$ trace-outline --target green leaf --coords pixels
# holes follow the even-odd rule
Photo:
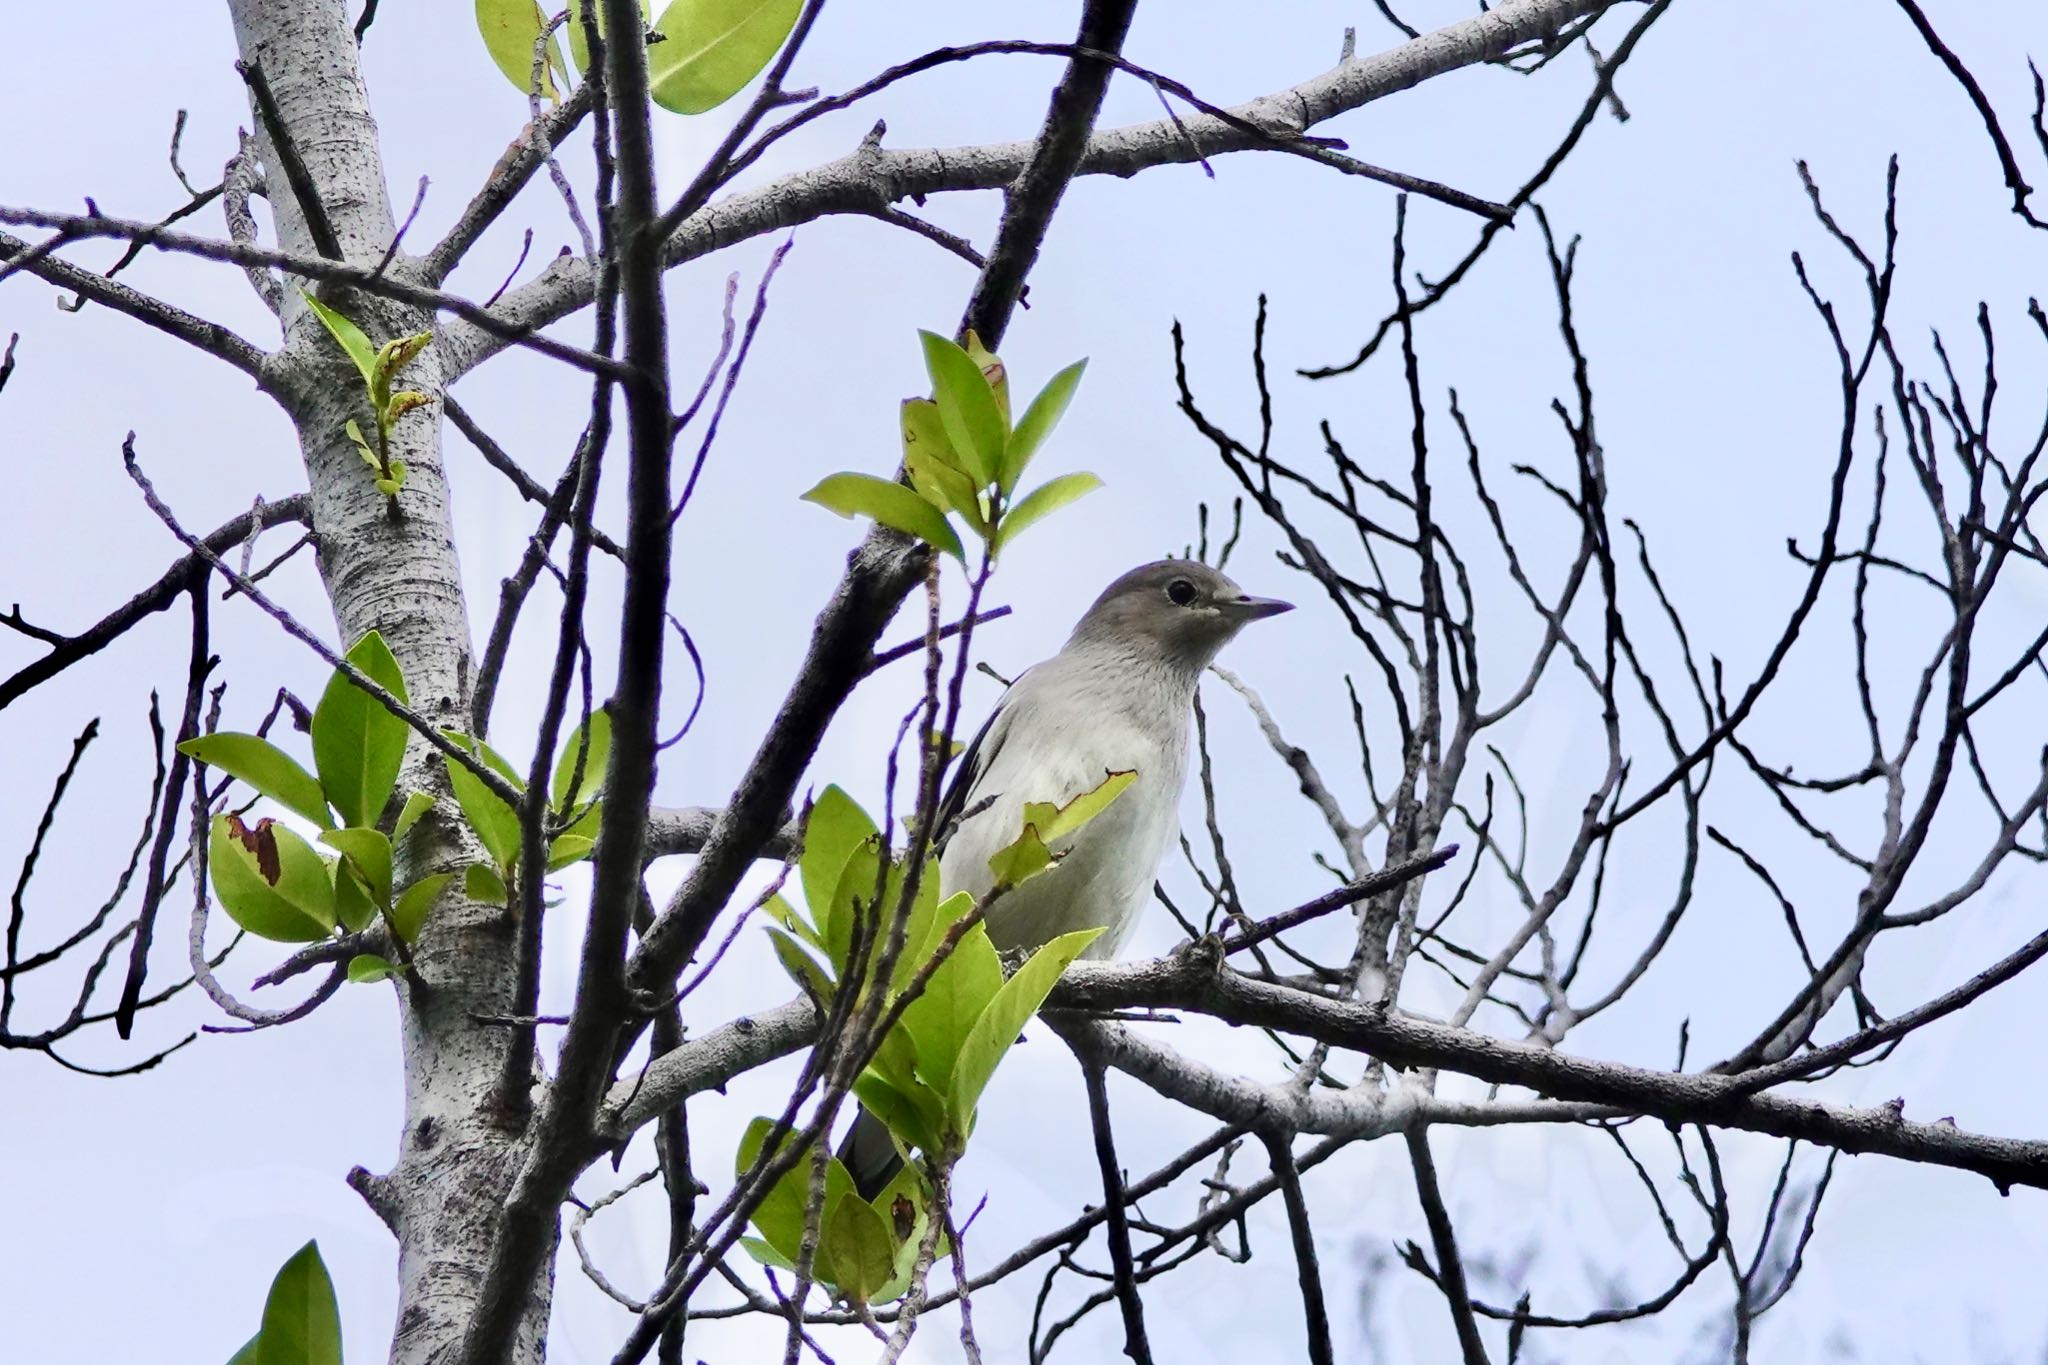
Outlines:
[[[284,1264],[274,1279],[264,1309],[258,1358],[262,1365],[342,1365],[341,1325],[331,1279],[320,1257],[315,1242],[310,1241]]]
[[[391,835],[391,840],[394,845],[402,839],[426,812],[434,806],[436,798],[430,794],[419,792],[410,792],[406,797]]]
[[[352,321],[324,303],[310,291],[302,289],[301,293],[310,309],[357,368],[367,388],[375,371],[377,350],[364,332]],[[479,0],[480,7],[487,0]]]
[[[395,786],[410,727],[337,670],[329,682],[314,713],[311,734],[315,763],[326,798],[339,811],[344,826],[374,826]],[[348,653],[348,662],[403,703],[408,699],[399,666],[378,631],[369,631]]]
[[[375,473],[381,477],[385,466],[382,458],[366,439],[354,417],[344,422],[344,430],[366,465]]]
[[[697,114],[717,107],[745,87],[769,64],[790,34],[801,10],[802,0],[672,0],[655,27],[665,38],[647,49],[653,102],[676,113]]]
[[[1021,835],[989,858],[988,863],[995,885],[1008,888],[1017,886],[1052,866],[1053,856],[1033,825],[1027,823]]]
[[[831,1263],[834,1285],[848,1298],[864,1303],[894,1276],[896,1244],[882,1215],[865,1200],[857,1196],[839,1199],[822,1226],[821,1247]]]
[[[770,1190],[753,1215],[752,1223],[771,1247],[794,1263],[798,1253],[809,1191],[811,1155],[808,1151]],[[774,1124],[766,1118],[755,1118],[744,1133],[736,1155],[735,1175],[744,1175],[755,1163]],[[828,1219],[836,1203],[853,1193],[853,1182],[844,1165],[835,1158],[828,1158],[823,1216]],[[793,1135],[785,1135],[777,1156],[785,1153]]]
[[[830,1000],[832,993],[832,980],[823,967],[786,932],[774,926],[768,926],[766,930],[779,963],[797,986],[808,996],[821,1004]]]
[[[829,785],[814,800],[805,821],[799,872],[805,899],[815,923],[822,929],[847,861],[857,847],[878,833],[875,823],[858,803],[837,785]]]
[[[983,345],[977,332],[970,328],[965,333],[962,348],[981,370],[997,408],[1003,420],[1005,432],[1010,429],[1011,409],[1007,369],[1003,362]]]
[[[940,875],[937,859],[928,859],[918,883],[907,922],[903,949],[892,974],[892,986],[899,989],[906,986],[922,960],[921,951],[933,937],[932,930],[939,904]],[[901,865],[893,869],[883,905],[892,914],[899,900],[905,868]]]
[[[764,912],[779,925],[807,945],[823,950],[824,941],[807,917],[799,913],[782,895],[778,893],[770,896],[764,904]]]
[[[523,93],[531,93],[533,86],[534,48],[546,23],[536,0],[476,0],[475,11],[477,26],[491,58],[514,87]],[[542,70],[539,94],[545,99],[555,100],[560,97],[553,75],[563,62],[553,36],[548,39],[547,57]]]
[[[1004,986],[1000,960],[984,926],[978,924],[964,935],[949,958],[932,976],[924,992],[906,1008],[901,1024],[916,1046],[918,1076],[942,1095],[951,1096],[953,1075],[959,1053],[974,1026]],[[954,1114],[950,1122],[964,1135],[965,1110]]]
[[[547,872],[555,872],[589,858],[594,848],[594,840],[584,836],[565,833],[554,840],[548,849]]]
[[[363,874],[345,858],[335,861],[332,867],[335,916],[341,927],[353,933],[365,929],[377,916],[379,905],[364,882]]]
[[[483,781],[466,766],[448,756],[446,764],[452,788],[465,818],[499,869],[508,872],[518,863],[521,841],[520,819],[514,808],[484,785]],[[487,744],[456,731],[444,730],[443,735],[508,780],[516,789],[522,782],[510,765]]]
[[[481,904],[501,906],[508,905],[509,893],[505,882],[496,869],[484,864],[471,864],[466,867],[464,873],[464,892],[467,897]]]
[[[794,1273],[796,1267],[795,1261],[783,1255],[762,1238],[744,1234],[739,1239],[740,1245],[759,1263]]]
[[[1003,463],[1009,429],[980,365],[964,350],[949,339],[928,331],[920,331],[928,373],[934,385],[934,396],[950,446],[966,473],[980,486],[993,482]]]
[[[1026,824],[1035,827],[1046,842],[1055,843],[1068,839],[1100,814],[1133,784],[1138,775],[1136,770],[1106,771],[1104,782],[1071,798],[1063,805],[1046,802],[1026,802],[1022,817]]]
[[[423,877],[401,892],[394,901],[388,916],[393,932],[407,945],[414,943],[431,907],[455,874],[451,872],[440,872]],[[500,890],[502,904],[502,884]]]
[[[844,472],[826,477],[801,497],[843,516],[865,515],[891,528],[917,538],[965,562],[963,544],[943,513],[914,489],[895,482],[864,474]]]
[[[259,937],[284,942],[311,942],[327,937],[334,927],[333,888],[326,865],[307,843],[287,827],[265,818],[248,827],[232,814],[213,818],[209,844],[209,857],[214,889],[224,910],[240,926]]]
[[[1092,473],[1078,472],[1057,477],[1038,487],[1003,513],[993,546],[997,554],[1026,529],[1050,514],[1102,486],[1102,480]]]
[[[602,788],[608,764],[611,745],[611,722],[609,710],[600,708],[592,711],[588,724],[587,751],[582,753],[581,777],[572,793],[570,786],[578,771],[579,751],[585,749],[585,727],[580,725],[569,735],[558,758],[551,786],[553,809],[561,815],[595,798]]]
[[[912,1082],[924,1095],[917,1096],[868,1069],[855,1080],[854,1091],[864,1107],[887,1126],[892,1133],[906,1145],[931,1153],[942,1151],[945,1116],[943,1097],[914,1078]]]
[[[914,487],[927,501],[942,509],[949,508],[962,514],[979,535],[987,531],[976,486],[958,464],[945,435],[937,404],[929,399],[905,399],[901,408],[904,465]]]
[[[228,1362],[227,1365],[260,1365],[260,1352],[262,1338],[259,1330]]]
[[[879,836],[872,836],[857,846],[846,861],[837,886],[822,911],[820,929],[827,946],[827,953],[837,977],[843,979],[846,972],[857,922],[862,916],[873,917],[878,888],[885,886],[881,878]]]
[[[995,1068],[1071,962],[1104,931],[1098,928],[1060,935],[1041,947],[1002,987],[967,1036],[952,1072],[952,1097],[956,1111],[964,1120],[971,1116]]]
[[[1069,405],[1087,365],[1085,358],[1058,372],[1031,402],[1010,436],[999,483],[1006,494],[1014,489],[1032,458],[1061,419]]]
[[[906,1163],[885,1189],[870,1202],[888,1225],[897,1243],[894,1272],[890,1281],[877,1291],[872,1302],[887,1303],[901,1297],[909,1288],[929,1219],[930,1191],[917,1165]],[[942,1231],[935,1250],[941,1260],[950,1255],[950,1243]]]
[[[180,752],[238,779],[288,809],[325,829],[333,823],[318,781],[297,762],[260,737],[241,733],[221,732],[188,740],[178,746]]]
[[[423,394],[412,392],[396,396],[405,398],[402,408],[395,400],[391,387],[397,372],[419,354],[433,339],[430,331],[390,340],[377,349],[368,385],[372,406],[388,424],[411,408],[425,405],[430,400]]]
[[[392,891],[393,859],[391,840],[377,829],[352,827],[324,832],[320,841],[341,852],[363,875],[366,885],[379,904],[389,903]]]
[[[372,954],[359,954],[350,959],[346,971],[348,981],[356,983],[373,983],[398,975],[399,969],[386,958]]]

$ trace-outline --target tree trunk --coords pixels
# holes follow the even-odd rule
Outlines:
[[[390,1356],[393,1365],[420,1365],[450,1356],[467,1330],[500,1208],[524,1157],[523,1120],[507,1118],[492,1102],[516,1031],[476,1020],[508,1012],[513,995],[514,937],[508,911],[467,901],[456,886],[442,896],[416,946],[413,983],[400,985],[406,1112],[398,1164],[385,1178],[357,1172],[350,1180],[392,1228],[399,1242],[400,1308]],[[271,386],[295,423],[308,477],[319,566],[344,648],[373,628],[382,633],[400,663],[412,705],[455,728],[467,728],[471,662],[468,624],[440,449],[441,362],[432,344],[405,369],[404,384],[438,401],[399,421],[392,452],[409,467],[407,482],[395,501],[381,494],[343,429],[348,417],[370,424],[360,379],[292,287],[285,297],[286,345],[272,363]],[[242,61],[261,70],[275,98],[283,132],[319,187],[320,209],[349,262],[374,267],[390,245],[394,228],[379,149],[352,34],[340,0],[229,0]],[[281,250],[318,255],[305,204],[295,202],[268,125],[252,99],[252,114]],[[479,859],[456,822],[435,811],[401,847],[401,880]],[[322,296],[379,342],[433,328],[433,314],[350,290]],[[528,1298],[508,1365],[542,1361],[552,1277],[544,1271]],[[441,758],[415,740],[398,790],[431,792],[451,810]],[[416,269],[402,254],[389,267],[401,279]]]

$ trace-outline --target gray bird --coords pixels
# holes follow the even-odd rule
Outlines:
[[[1101,814],[1052,851],[1060,858],[1051,869],[1000,896],[988,911],[986,925],[994,946],[1005,952],[1033,949],[1060,934],[1098,926],[1106,930],[1082,956],[1111,959],[1130,935],[1148,901],[1161,861],[1175,836],[1186,771],[1191,709],[1200,675],[1246,623],[1291,610],[1287,602],[1249,596],[1223,574],[1196,561],[1168,559],[1140,566],[1115,580],[1084,614],[1060,653],[1020,674],[967,750],[940,807],[938,829],[953,829],[941,855],[941,890],[985,896],[993,882],[988,859],[1020,835],[1025,802],[1064,802],[1099,787],[1111,773],[1134,771],[1137,778]],[[872,1198],[900,1165],[885,1126],[862,1111],[839,1152],[863,1193]]]

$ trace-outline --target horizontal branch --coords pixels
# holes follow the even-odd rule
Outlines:
[[[644,853],[648,859],[701,852],[721,812],[714,807],[650,807],[648,814]],[[761,847],[760,858],[780,861],[800,848],[801,832],[796,822],[787,823]]]
[[[274,267],[308,279],[337,282],[418,307],[445,311],[491,336],[495,346],[520,345],[589,372],[620,378],[627,372],[622,363],[537,333],[544,322],[529,327],[464,297],[407,281],[408,268],[382,270],[169,230],[155,223],[0,206],[0,223],[46,227],[73,238],[122,240],[164,251],[248,267]],[[26,267],[29,271],[202,346],[261,379],[267,374],[267,357],[227,330],[184,314],[170,320],[150,312],[174,314],[178,311],[74,266],[59,275],[50,268],[63,263],[51,258]],[[11,255],[28,247],[17,239],[0,232],[0,251]],[[131,294],[141,304],[117,298],[110,290]],[[200,336],[226,338],[208,346]],[[248,353],[244,359],[232,351],[235,343]],[[189,337],[181,329],[200,329]]]
[[[58,257],[9,234],[0,231],[0,268],[14,261],[27,273],[149,325],[229,364],[263,383],[267,356],[260,349],[230,329]],[[60,228],[60,237],[73,240],[93,234]]]
[[[1333,1000],[1252,979],[1220,966],[1212,946],[1196,945],[1166,958],[1130,965],[1075,963],[1049,1001],[1051,1006],[1099,1011],[1143,1007],[1203,1012],[1242,1025],[1276,1029],[1379,1058],[1397,1067],[1453,1071],[1497,1084],[1517,1085],[1556,1099],[1590,1102],[1674,1122],[1704,1124],[1799,1139],[1853,1153],[1867,1152],[1976,1172],[2004,1190],[2015,1184],[2048,1189],[2048,1144],[1965,1133],[1951,1122],[1916,1123],[1903,1120],[1900,1103],[1864,1109],[1768,1094],[1746,1094],[1739,1075],[1673,1073],[1578,1057],[1407,1016],[1383,1007]]]
[[[1260,131],[1248,132],[1213,116],[1199,113],[1097,132],[1089,140],[1077,173],[1128,177],[1157,166],[1197,162],[1225,154],[1272,149],[1276,140],[1298,139],[1310,127],[1454,69],[1483,62],[1608,7],[1614,0],[1509,0],[1488,10],[1371,57],[1348,61],[1320,76],[1226,110],[1230,116]],[[835,214],[877,215],[899,200],[937,193],[1008,188],[1029,164],[1037,143],[1026,140],[968,148],[885,150],[871,139],[846,156],[710,204],[685,220],[667,242],[670,267],[754,237]],[[507,295],[497,308],[499,328],[452,327],[442,349],[451,379],[503,348],[492,332],[535,330],[590,304],[596,279],[588,262],[559,257],[539,277]]]

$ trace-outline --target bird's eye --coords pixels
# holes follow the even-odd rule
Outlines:
[[[1166,590],[1169,600],[1177,605],[1187,606],[1194,602],[1197,595],[1194,585],[1186,578],[1176,578],[1169,583]]]

